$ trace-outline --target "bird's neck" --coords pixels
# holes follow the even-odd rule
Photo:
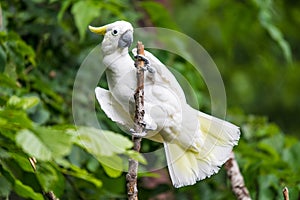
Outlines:
[[[108,76],[107,77],[109,82],[114,85],[115,84],[125,75],[129,73],[133,70],[135,70],[134,63],[134,62],[128,53],[128,48],[123,48],[125,49],[118,49],[118,50],[113,52],[113,53],[108,54],[102,53],[104,54],[103,61],[104,64],[107,68],[106,73],[110,75]]]
[[[134,91],[136,87],[136,70],[134,66],[134,62],[128,53],[128,48],[121,51],[116,51],[108,55],[104,55],[103,62],[107,68],[106,71],[106,75],[108,86],[110,91],[114,97],[124,108],[128,109],[128,102],[133,96]]]
[[[103,49],[102,50],[104,56],[103,57],[103,62],[106,67],[111,68],[120,62],[122,62],[122,59],[130,55],[128,53],[128,48],[120,48],[112,52],[108,52]]]

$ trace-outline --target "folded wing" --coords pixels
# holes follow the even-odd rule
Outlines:
[[[120,124],[126,127],[128,130],[133,127],[133,121],[131,117],[116,100],[115,100],[110,91],[104,89],[99,87],[98,86],[95,90],[96,97],[101,107],[101,108],[105,113],[111,120]]]

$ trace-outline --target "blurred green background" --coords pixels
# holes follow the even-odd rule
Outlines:
[[[300,84],[300,2],[289,0],[254,0],[244,1],[198,0],[148,1],[126,0],[122,1],[112,0],[101,1],[83,0],[23,0],[2,0],[0,12],[0,199],[44,199],[43,194],[52,191],[61,199],[126,199],[125,174],[103,164],[102,160],[109,160],[115,164],[123,164],[129,156],[144,162],[142,158],[130,150],[132,145],[127,136],[108,119],[96,104],[98,117],[104,129],[116,132],[103,131],[121,148],[117,150],[110,147],[101,151],[101,146],[105,146],[105,139],[97,138],[98,130],[85,126],[75,128],[73,124],[72,107],[72,94],[75,77],[80,65],[91,50],[101,42],[101,37],[94,35],[86,30],[89,24],[100,26],[122,19],[131,22],[134,27],[153,26],[169,28],[179,31],[193,38],[205,48],[217,65],[225,84],[228,108],[227,119],[241,127],[242,136],[238,146],[234,150],[247,186],[253,199],[283,199],[281,192],[284,186],[289,187],[291,200],[300,199],[300,144],[299,140],[300,122],[300,96],[298,91]],[[140,175],[139,184],[139,199],[234,199],[224,168],[220,173],[195,185],[178,189],[172,188],[166,170]],[[156,51],[155,55],[184,76],[188,80],[196,94],[200,110],[210,113],[210,98],[205,84],[187,61],[165,52]],[[144,140],[142,150],[146,152],[158,148],[159,144]],[[28,158],[33,156],[37,158],[36,171],[31,167]],[[81,96],[79,101],[86,102],[86,96]],[[86,143],[82,144],[78,137],[85,138]],[[101,84],[105,86],[104,77]]]

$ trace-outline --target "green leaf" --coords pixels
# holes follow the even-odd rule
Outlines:
[[[29,198],[35,200],[44,200],[43,196],[41,195],[43,194],[37,193],[32,189],[32,188],[28,186],[23,184],[20,180],[15,180],[14,187],[14,191],[20,196],[25,198]]]
[[[27,111],[30,117],[35,123],[40,125],[43,124],[49,119],[50,115],[49,111],[46,109],[45,108],[42,104],[41,102],[40,104],[39,104],[35,107]]]
[[[107,175],[112,178],[116,178],[121,176],[122,175],[122,171],[118,170],[117,170],[106,165],[102,165],[103,168]]]
[[[277,160],[281,159],[280,158],[280,152],[282,152],[284,143],[284,136],[281,134],[277,134],[272,137],[264,139],[259,142],[258,142],[257,146],[258,148],[267,152],[271,155],[270,159]]]
[[[114,133],[110,131],[95,129],[96,128],[80,127],[77,131],[78,136],[77,139],[77,144],[88,151],[90,153],[95,156],[95,157],[102,165],[106,173],[111,177],[117,177],[121,175],[122,171],[124,171],[123,161],[121,157],[118,156],[118,154],[123,154],[127,155],[132,158],[137,160],[143,164],[146,164],[146,160],[144,159],[142,155],[137,152],[128,149],[132,148],[133,144],[129,139],[119,134]]]
[[[21,129],[27,128],[31,128],[32,126],[32,121],[28,118],[26,113],[25,112],[21,110],[7,109],[1,110],[0,108],[0,118],[2,122],[3,126],[0,126],[0,134],[2,129],[2,134],[8,130],[17,131]]]
[[[267,30],[273,40],[277,42],[281,49],[287,62],[290,63],[292,62],[292,56],[291,49],[289,44],[284,38],[282,33],[279,28],[277,28],[274,24],[273,15],[273,1],[267,1],[253,0],[260,10],[259,11],[259,19],[262,26],[263,27]]]
[[[20,180],[16,178],[15,174],[21,175],[20,174],[16,172],[14,167],[7,162],[6,160],[2,159],[0,159],[0,163],[1,169],[0,167],[1,173],[5,176],[6,180],[10,182],[14,191],[15,192],[21,197],[28,198],[36,200],[43,200],[43,196],[40,194],[35,192],[30,186],[23,184]],[[3,172],[2,170],[3,168]]]
[[[294,171],[295,172],[299,172],[300,168],[300,156],[299,152],[300,146],[300,141],[289,148],[283,150],[283,159]]]
[[[177,25],[171,17],[168,10],[161,4],[157,2],[149,1],[141,1],[140,3],[143,9],[145,9],[149,15],[152,21],[157,26],[174,29],[178,29]]]
[[[38,180],[42,187],[44,192],[48,192],[53,191],[56,196],[58,196],[62,195],[65,187],[65,183],[64,178],[60,171],[58,171],[55,167],[50,164],[52,163],[44,163],[39,162],[39,163],[37,166],[36,175]]]
[[[35,53],[32,47],[30,46],[24,41],[21,38],[17,33],[13,32],[9,32],[7,36],[7,41],[10,51],[11,56],[14,56],[13,61],[17,68],[17,71],[23,71],[24,69],[25,64],[29,64],[33,66],[36,66],[35,57]]]
[[[12,96],[12,98],[11,96],[7,103],[7,107],[8,106],[19,108],[19,106],[16,106],[20,103],[21,99],[20,98],[16,96]]]
[[[53,99],[54,103],[56,103],[55,105],[51,105],[57,107],[61,107],[61,105],[64,101],[64,99],[60,96],[47,84],[42,80],[38,78],[37,78],[33,80],[35,81],[34,82],[32,86],[33,88],[50,97]]]
[[[2,148],[0,148],[0,159],[3,159],[10,158],[10,156],[9,152],[6,152],[8,151]]]
[[[10,194],[12,187],[11,183],[3,176],[0,175],[0,197],[6,197],[8,200],[8,195]]]
[[[25,152],[34,157],[41,160],[48,161],[53,158],[53,159],[62,157],[68,154],[71,150],[72,145],[73,141],[73,136],[63,130],[59,130],[41,127],[35,127],[33,132],[26,129],[21,131],[17,133],[16,140],[17,144],[22,147]]]
[[[71,164],[71,163],[64,161],[61,160],[60,164],[64,164],[64,165],[65,168],[69,168],[69,170],[65,169],[62,169],[62,172],[65,174],[70,175],[77,178],[84,180],[93,184],[97,187],[102,187],[102,181],[96,178],[91,174],[84,169],[82,169],[76,166]]]
[[[275,199],[275,195],[273,192],[273,188],[278,189],[279,185],[279,178],[274,175],[263,175],[265,176],[260,176],[258,177],[259,185],[259,198],[257,199],[264,200]]]
[[[7,103],[7,106],[10,107],[17,109],[22,108],[20,109],[26,110],[33,107],[39,103],[39,98],[35,96],[28,97],[24,97],[20,98],[16,96],[11,96]]]
[[[15,89],[18,88],[17,82],[5,74],[0,73],[0,79],[1,85],[2,87],[6,87]]]
[[[124,153],[129,156],[131,158],[135,160],[136,160],[142,164],[147,164],[147,160],[141,155],[143,154],[140,154],[140,153],[133,150],[129,150]]]
[[[24,153],[21,155],[18,153],[9,152],[10,157],[14,159],[22,169],[23,170],[27,172],[34,172],[33,168],[30,163],[28,158],[29,157],[24,154]]]
[[[124,170],[123,167],[123,162],[121,158],[117,156],[108,157],[106,156],[97,156],[98,161],[101,163],[104,169],[108,176],[115,178],[120,176]]]
[[[63,16],[66,11],[71,4],[72,2],[72,0],[67,0],[63,1],[61,8],[57,16],[58,21],[59,23],[63,20]],[[52,3],[58,0],[51,0],[50,3]]]
[[[17,133],[16,140],[17,144],[22,147],[23,151],[34,157],[41,160],[49,160],[52,158],[52,154],[50,149],[32,132],[26,129],[24,129]]]
[[[99,168],[100,164],[97,159],[96,159],[93,157],[89,159],[87,165],[87,169],[92,172],[95,173],[98,168]]]
[[[5,68],[6,62],[7,57],[6,54],[5,50],[0,46],[0,72],[3,72]]]
[[[22,107],[25,111],[26,110],[35,106],[39,103],[40,99],[38,97],[32,96],[30,97],[23,97],[21,101],[22,105]]]
[[[94,155],[105,156],[112,156],[115,154],[120,154],[125,153],[125,151],[133,146],[132,142],[127,138],[119,134],[114,133],[110,131],[106,131],[93,128],[81,127],[77,130],[78,137],[77,138],[77,144],[83,148],[87,149],[87,151]]]
[[[7,120],[2,118],[0,118],[0,126],[3,126],[7,124]]]
[[[41,127],[38,126],[33,129],[35,133],[40,139],[51,151],[55,157],[62,157],[68,154],[71,150],[72,145],[74,141],[73,138],[73,134],[72,136],[68,130],[69,129],[63,129],[65,128],[60,129]]]
[[[88,0],[86,1],[79,1],[74,4],[73,5],[71,11],[74,17],[76,26],[79,32],[80,36],[80,41],[82,41],[85,37],[86,32],[89,24],[91,23],[93,19],[100,16],[100,14],[101,4],[98,3],[94,1]]]

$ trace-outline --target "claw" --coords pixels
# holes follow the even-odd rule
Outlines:
[[[132,128],[130,128],[129,131],[132,135],[133,134],[135,133],[135,130]]]
[[[145,65],[143,68],[144,71],[149,71],[151,73],[155,73],[155,69],[150,66],[150,61],[143,55],[138,54],[138,55],[135,56],[135,59],[140,59],[144,61]]]
[[[130,132],[133,136],[138,137],[144,137],[148,134],[144,131],[142,133],[138,133],[132,129],[130,129]]]
[[[154,68],[149,65],[146,65],[147,70],[151,73],[155,73],[156,72]]]
[[[135,59],[140,59],[144,61],[145,62],[145,66],[146,65],[150,64],[150,62],[144,55],[138,54],[135,56]]]
[[[143,129],[142,133],[137,133],[132,127],[129,131],[133,136],[138,137],[145,137],[146,135],[146,129],[144,128]],[[142,124],[143,126],[144,127],[145,127],[144,124]]]
[[[154,131],[155,129],[156,128],[152,127],[149,125],[144,121],[142,121],[141,123],[140,121],[140,125],[144,128],[143,129],[142,133],[137,133],[133,128],[129,129],[129,131],[133,136],[138,137],[144,137],[146,136],[148,131]]]
[[[150,66],[151,65],[145,65],[142,69],[145,71],[149,71],[149,73],[155,73],[155,69]]]

